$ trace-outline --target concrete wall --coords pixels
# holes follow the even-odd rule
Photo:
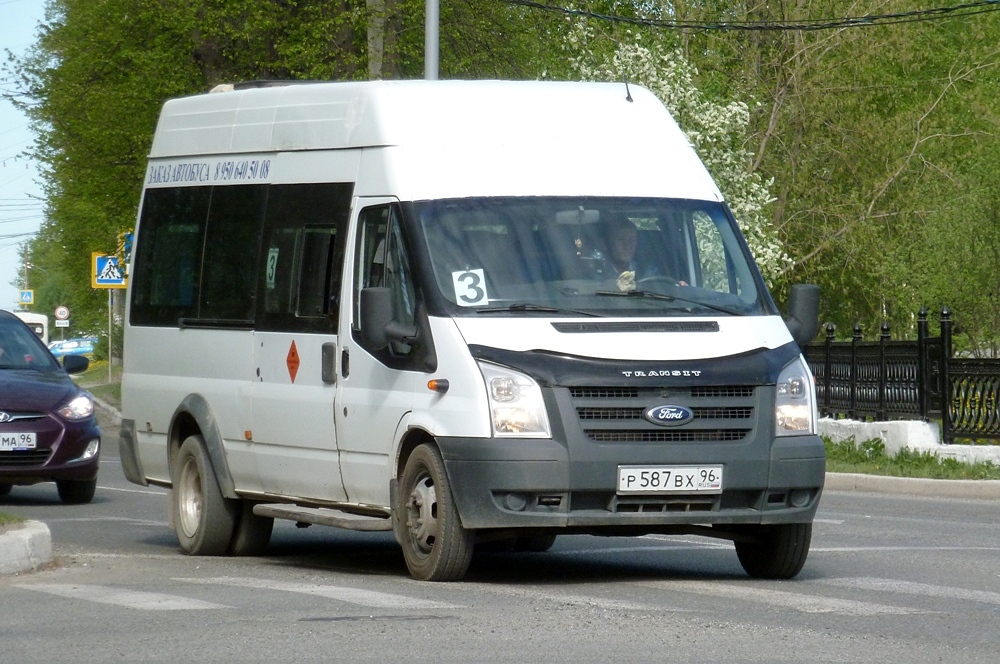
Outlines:
[[[918,452],[929,452],[943,458],[952,458],[968,463],[989,461],[1000,466],[1000,445],[945,445],[941,443],[940,427],[935,423],[912,421],[863,422],[844,419],[820,418],[818,425],[820,435],[825,436],[836,442],[847,440],[853,436],[856,443],[879,438],[885,446],[886,455],[893,456],[903,447]]]

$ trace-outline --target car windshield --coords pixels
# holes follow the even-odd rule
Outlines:
[[[0,369],[14,369],[57,370],[59,366],[42,343],[33,332],[17,319],[11,316],[0,316]]]
[[[451,315],[678,316],[756,315],[770,313],[771,304],[725,205],[716,202],[667,199],[571,198],[529,198],[429,200],[412,204],[409,219],[417,218],[423,235],[436,289]]]

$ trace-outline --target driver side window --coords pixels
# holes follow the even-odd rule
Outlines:
[[[367,287],[384,287],[390,289],[393,305],[393,319],[404,325],[413,325],[415,320],[415,306],[414,287],[405,248],[400,231],[399,214],[396,207],[388,205],[367,208],[361,211],[359,218],[354,298],[354,331],[359,333],[360,309],[360,291]],[[411,348],[405,344],[390,342],[391,356],[399,356],[407,354]]]

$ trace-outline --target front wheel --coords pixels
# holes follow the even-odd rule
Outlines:
[[[233,535],[239,507],[238,501],[227,500],[223,496],[201,436],[191,436],[183,442],[174,463],[172,498],[174,502],[174,527],[181,548],[186,554],[211,556],[227,554]]]
[[[97,479],[81,481],[73,480],[60,480],[56,482],[57,490],[60,498],[64,504],[87,504],[91,502],[95,494],[97,482]]]
[[[751,526],[741,529],[742,533],[749,536],[746,540],[735,540],[735,546],[737,555],[745,571],[753,578],[770,579],[789,579],[795,577],[804,566],[810,548],[812,523]]]
[[[407,567],[414,578],[427,581],[454,581],[463,577],[470,564],[474,547],[474,533],[462,527],[440,453],[432,445],[424,444],[416,448],[406,462],[399,484],[399,492],[394,517],[397,539],[401,543]]]

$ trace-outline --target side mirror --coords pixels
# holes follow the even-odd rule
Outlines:
[[[390,289],[382,287],[363,288],[360,295],[360,327],[362,342],[366,347],[372,350],[382,350],[388,346],[389,340],[386,329],[393,317],[391,293]]]
[[[62,364],[65,371],[70,374],[80,373],[86,371],[89,366],[89,360],[87,357],[80,355],[67,355],[62,357]]]
[[[818,315],[820,290],[818,286],[811,284],[796,284],[791,287],[788,314],[785,322],[793,338],[800,347],[805,347],[815,336],[819,327]]]

